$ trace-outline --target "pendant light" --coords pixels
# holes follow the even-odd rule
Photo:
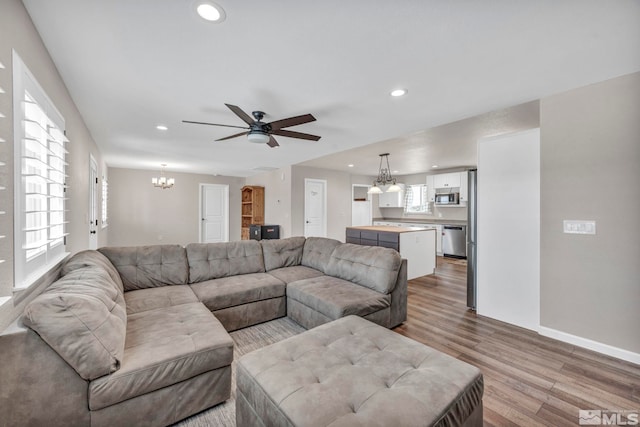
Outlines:
[[[384,154],[379,154],[380,158],[380,163],[378,175],[376,179],[373,183],[373,186],[368,190],[368,194],[379,194],[383,193],[382,189],[378,186],[385,186],[391,184],[386,190],[386,192],[398,192],[402,191],[402,188],[396,184],[396,179],[391,175],[391,171],[388,158],[389,153],[382,153]],[[385,160],[386,162],[386,167],[382,167]]]

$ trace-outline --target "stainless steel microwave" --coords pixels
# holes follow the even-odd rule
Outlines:
[[[459,200],[459,194],[460,193],[457,192],[453,193],[446,193],[436,194],[435,197],[435,204],[438,205],[459,205],[460,201]]]

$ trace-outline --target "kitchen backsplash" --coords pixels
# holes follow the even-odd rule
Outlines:
[[[432,214],[405,214],[403,208],[374,208],[373,216],[374,218],[395,219],[409,219],[413,220],[432,219],[467,220],[467,207],[448,207],[444,208],[432,207]]]

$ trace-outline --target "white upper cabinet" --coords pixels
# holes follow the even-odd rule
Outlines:
[[[467,171],[462,171],[464,172],[460,172],[460,191],[459,189],[460,197],[460,203],[462,204],[466,204],[468,200],[468,175]]]
[[[398,184],[403,190],[399,192],[382,192],[384,193],[378,195],[378,204],[380,208],[404,208],[405,185],[398,183]],[[382,190],[385,191],[387,187],[381,187]]]
[[[434,179],[434,186],[436,189],[449,188],[459,188],[461,185],[461,175],[458,171],[454,173],[447,173],[443,174],[433,175]]]
[[[436,195],[434,180],[434,175],[427,175],[426,179],[427,191],[427,196],[428,202],[435,202],[435,193]]]

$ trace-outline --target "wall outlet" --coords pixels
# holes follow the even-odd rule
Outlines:
[[[596,221],[574,220],[563,220],[563,232],[567,234],[587,234],[596,235]]]

